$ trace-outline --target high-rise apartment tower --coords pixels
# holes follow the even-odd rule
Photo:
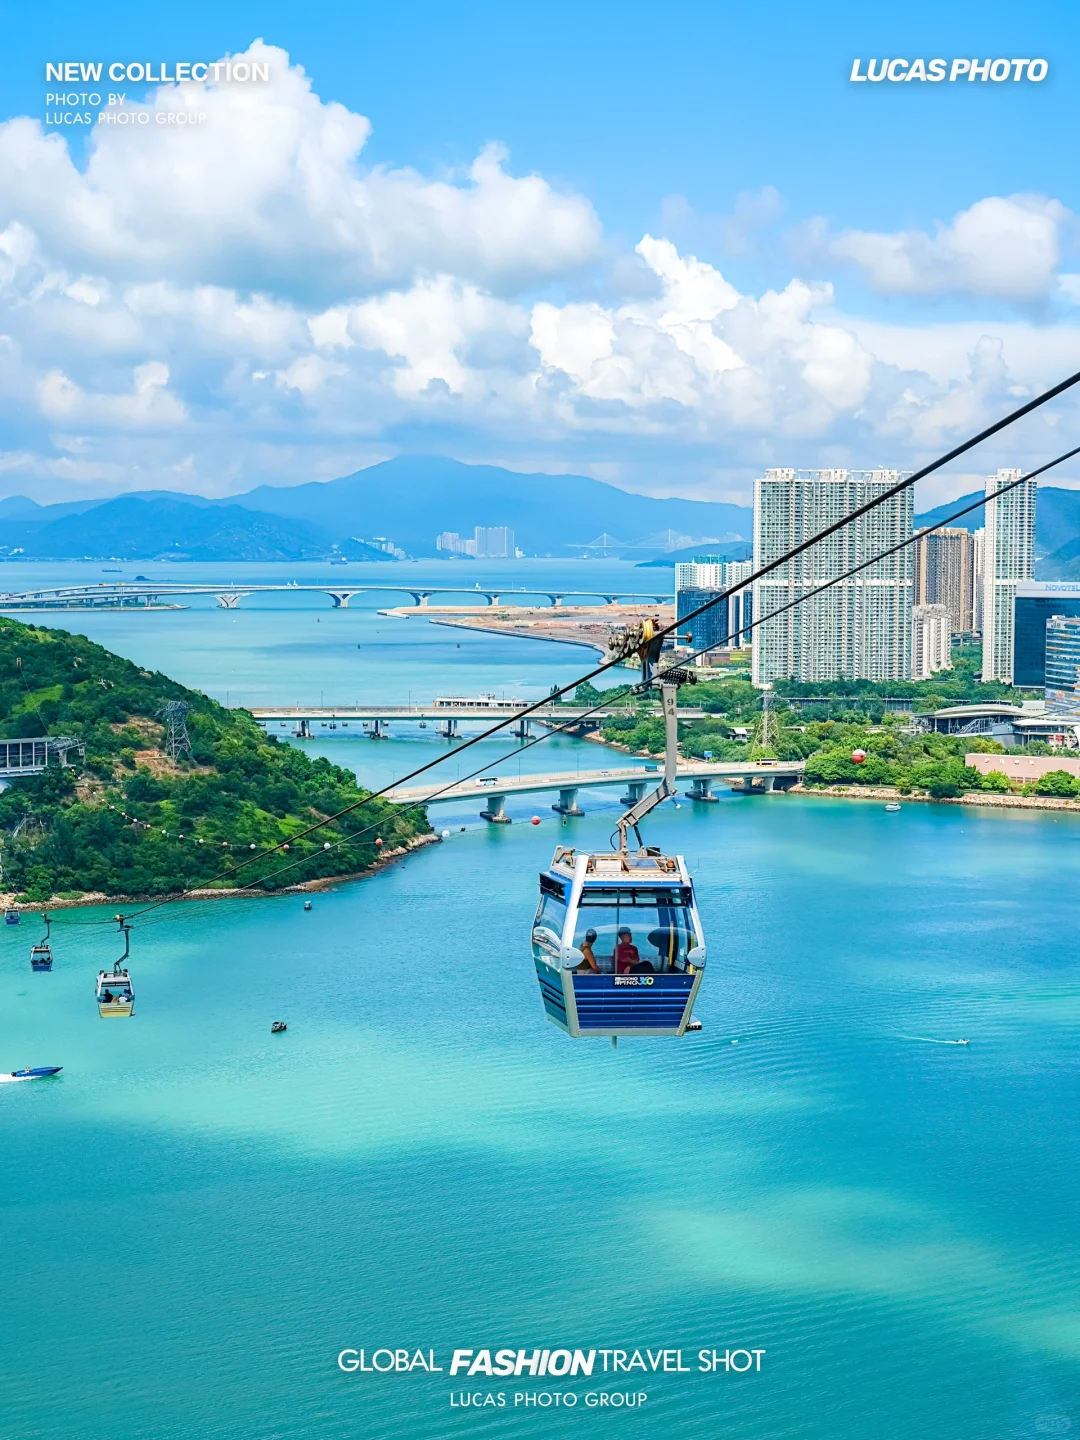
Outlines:
[[[983,603],[982,629],[983,639],[982,676],[984,680],[997,679],[1011,683],[1014,673],[1014,612],[1017,584],[1034,578],[1037,483],[1032,479],[1000,496],[997,492],[1020,477],[1021,470],[1001,469],[986,480],[985,532],[982,569]]]
[[[752,681],[762,687],[783,676],[808,681],[835,679],[907,679],[911,671],[913,564],[910,546],[872,565],[813,598],[806,598],[817,588],[911,537],[913,505],[910,489],[897,494],[754,584],[755,633]],[[899,471],[873,471],[769,469],[755,484],[754,553],[757,570],[885,492],[902,479]],[[780,614],[774,612],[800,601]]]
[[[948,610],[952,633],[966,633],[975,630],[975,538],[968,530],[957,528],[946,528],[922,537],[915,545],[914,580],[914,602],[916,606],[942,605]]]

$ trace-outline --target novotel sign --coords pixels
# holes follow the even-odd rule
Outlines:
[[[954,82],[962,78],[968,81],[1019,82],[1025,80],[1037,83],[1045,79],[1049,69],[1048,62],[1041,58],[985,59],[956,58],[949,61],[942,58],[908,60],[904,58],[882,59],[867,60],[865,71],[861,58],[853,61],[849,79],[853,82],[877,82],[886,81],[897,83],[914,81],[935,83],[943,81]]]

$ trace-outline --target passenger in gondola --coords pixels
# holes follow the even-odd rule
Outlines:
[[[600,968],[597,962],[593,947],[597,937],[597,932],[591,928],[586,931],[585,937],[580,947],[583,958],[582,963],[576,967],[576,973],[599,973]]]
[[[631,973],[632,967],[640,963],[640,955],[637,947],[633,942],[632,932],[627,928],[618,930],[618,942],[615,949],[616,973],[622,975]]]
[[[102,1003],[107,1004],[113,1003],[114,999],[113,995],[109,990],[105,990],[102,995]]]

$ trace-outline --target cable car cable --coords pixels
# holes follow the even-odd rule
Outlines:
[[[751,631],[767,621],[818,595],[895,554],[956,520],[984,506],[990,501],[1012,490],[1080,453],[1080,445],[1073,449],[1006,484],[989,497],[985,495],[932,525],[921,530],[838,576],[828,580],[763,616],[755,619],[740,629],[740,634]],[[716,642],[680,658],[678,669],[721,645],[725,642]],[[719,596],[701,609],[707,609],[743,586],[739,585]],[[688,615],[676,623],[683,624],[692,617]],[[654,678],[659,682],[664,672],[659,672]],[[692,614],[700,614],[700,609]]]
[[[685,616],[654,632],[654,638],[662,639],[689,621],[704,613],[763,576],[772,572],[896,495],[907,489],[951,461],[1080,382],[1080,371],[1066,379],[910,476],[770,562],[745,580],[730,587]],[[321,820],[265,851],[200,882],[198,886],[190,887],[151,906],[146,911],[185,897],[197,890],[238,873],[252,864],[321,829],[373,800],[381,798],[402,783],[411,780],[443,763],[449,756],[442,755],[379,790],[368,793],[364,798]],[[608,660],[566,685],[552,691],[544,698],[508,715],[478,735],[464,741],[453,753],[458,756],[465,750],[529,716],[575,689],[622,663],[623,657],[619,656]],[[828,582],[744,628],[750,631],[768,619],[835,585],[929,533],[949,523],[943,520],[851,571]],[[1060,463],[1079,452],[1074,449],[1002,488],[997,493],[1002,493]],[[995,497],[984,497],[952,518],[956,518]],[[708,646],[695,654],[704,654],[717,646]],[[71,922],[86,924],[99,924],[108,922]],[[545,734],[532,744],[549,737]]]
[[[985,506],[989,500],[1012,490],[1080,453],[1080,445],[1003,486],[992,496],[983,496],[886,550],[761,617],[752,621],[741,633],[747,632],[846,580],[886,558],[914,544],[920,539]],[[400,807],[398,813],[406,813],[425,806],[454,787],[476,777],[491,767],[502,763],[607,708],[611,702],[601,700],[581,714],[571,717],[512,751],[486,763],[464,777],[457,777],[424,799]],[[252,889],[294,869],[325,853],[381,827],[383,821],[377,821],[330,844],[322,851],[314,851],[237,889],[243,890]],[[660,671],[648,682],[639,682],[626,690],[628,694],[643,693],[661,683],[666,672]],[[716,648],[721,641],[680,658],[679,668]],[[164,898],[134,915],[148,914],[182,896],[178,895]],[[254,859],[264,858],[274,851],[267,851]],[[461,754],[461,746],[454,754]]]
[[[753,621],[743,629],[748,632],[769,620],[794,608],[805,600],[813,598],[847,579],[915,543],[921,538],[986,505],[988,501],[1015,488],[1080,453],[1080,446],[1075,448],[1010,482],[996,491],[994,496],[981,496],[977,500],[944,518],[932,526],[925,527],[911,536],[839,576],[827,581],[784,605]],[[482,765],[465,777],[459,777],[425,799],[403,807],[403,813],[427,805],[435,798],[456,785],[473,778],[490,768],[572,726],[580,723],[598,711],[606,708],[610,702],[603,700],[583,713],[570,718],[516,749]],[[140,911],[132,912],[133,915],[145,915],[212,883],[214,879],[227,878],[253,863],[277,852],[283,846],[277,846],[248,859],[191,889],[166,897]],[[296,868],[326,851],[312,852],[249,884],[237,887],[241,890],[252,889],[270,879]],[[350,812],[371,799],[378,797],[402,782],[396,781],[394,785],[369,795],[366,800],[357,803],[291,838],[301,838]],[[328,848],[335,849],[341,845],[381,827],[384,822],[379,820],[330,844]],[[457,756],[467,747],[505,727],[507,721],[492,727],[461,746],[453,753]],[[709,645],[680,660],[682,666],[719,646]],[[738,588],[734,587],[693,613],[710,608]],[[652,688],[652,683],[640,683],[628,689],[628,693],[633,694]],[[403,778],[407,780],[443,761],[445,757],[439,759]],[[71,925],[98,925],[112,923],[107,921],[76,922],[66,922]],[[560,695],[583,681],[576,681],[574,685],[564,687]],[[613,661],[600,668],[609,668],[619,661]],[[510,721],[517,719],[525,711],[510,717]],[[661,671],[654,679],[658,682],[663,677]],[[683,617],[683,621],[676,621],[676,625],[684,623],[688,617]],[[539,703],[550,703],[550,695],[547,700]],[[291,840],[281,844],[289,844]]]

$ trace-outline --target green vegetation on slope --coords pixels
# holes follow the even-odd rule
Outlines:
[[[0,846],[4,890],[19,892],[34,903],[93,890],[113,895],[159,895],[210,882],[222,888],[259,880],[265,889],[365,870],[378,855],[377,836],[388,850],[430,830],[422,811],[403,812],[384,802],[369,800],[349,815],[301,840],[291,839],[315,821],[365,799],[352,773],[266,736],[245,711],[231,711],[159,673],[151,674],[80,636],[0,618],[0,737],[71,735],[86,743],[85,764],[15,781],[0,796]],[[157,714],[165,700],[185,700],[193,756],[174,763],[161,751],[165,731]],[[291,849],[247,866],[235,880],[213,876],[253,854],[284,841]],[[275,881],[269,873],[299,858],[304,861]],[[345,838],[372,825],[378,827],[355,839]]]

